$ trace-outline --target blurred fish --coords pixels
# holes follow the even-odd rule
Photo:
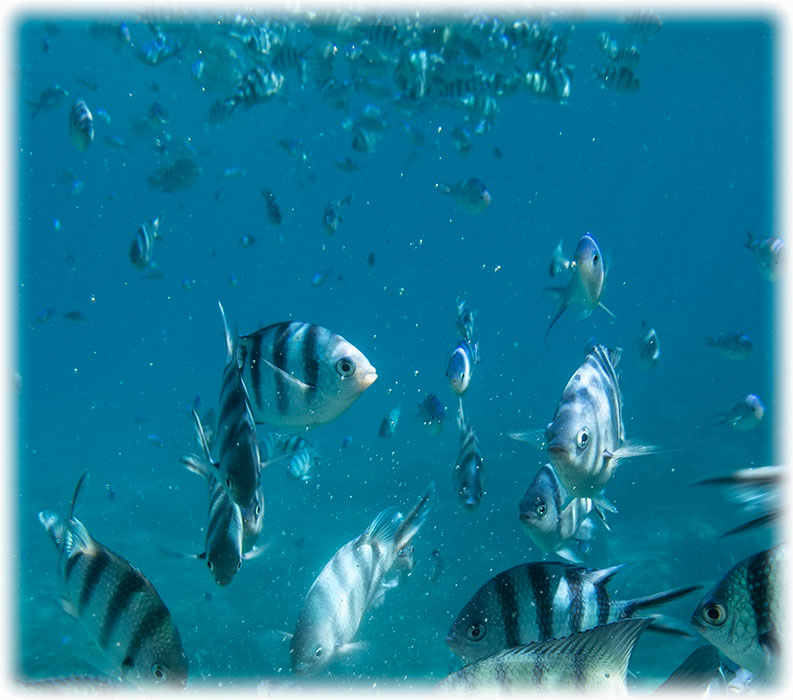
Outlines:
[[[201,169],[191,157],[180,157],[171,163],[160,168],[147,178],[150,187],[168,193],[189,189],[196,183],[201,173]]]
[[[691,622],[705,639],[714,645],[729,659],[762,679],[774,680],[781,670],[780,644],[784,633],[783,600],[784,575],[787,570],[787,546],[783,543],[743,559],[730,569],[705,595],[692,614]]]
[[[545,334],[545,342],[551,329],[568,307],[575,304],[583,307],[578,317],[580,319],[587,318],[595,308],[600,307],[613,317],[613,314],[600,302],[603,292],[607,274],[600,250],[593,237],[588,233],[580,238],[572,261],[565,261],[560,254],[557,264],[561,267],[569,270],[572,274],[572,278],[566,287],[547,287],[543,290],[559,304]]]
[[[557,562],[535,562],[518,565],[494,576],[478,590],[456,618],[446,638],[448,646],[468,664],[504,649],[527,643],[561,637],[611,622],[634,617],[644,608],[672,601],[702,587],[688,586],[630,600],[612,600],[606,588],[610,579],[626,565],[618,565],[605,569],[595,570]]]
[[[374,252],[370,252],[367,256],[367,264],[370,268],[374,266],[376,261],[375,254]]]
[[[632,618],[602,625],[566,637],[521,645],[506,649],[468,665],[444,679],[437,687],[443,691],[470,692],[474,691],[533,692],[549,693],[561,690],[574,691],[578,693],[601,693],[609,697],[627,696],[626,676],[630,658],[640,634],[651,623],[652,619]]]
[[[109,113],[103,108],[98,108],[95,113],[96,117],[101,119],[108,125],[112,124],[112,119]]]
[[[401,405],[392,409],[386,417],[381,422],[378,433],[381,438],[389,438],[393,436],[399,421],[401,410]]]
[[[90,636],[112,660],[118,673],[127,681],[144,688],[161,683],[184,688],[187,681],[188,665],[179,632],[167,608],[148,579],[126,560],[92,538],[83,524],[74,514],[75,506],[81,491],[87,483],[88,472],[84,472],[77,483],[67,519],[51,511],[41,511],[38,517],[59,552],[58,568],[65,594],[59,601],[63,610],[81,622]]]
[[[312,275],[311,282],[311,286],[320,286],[325,282],[332,271],[332,266],[327,268],[316,272]]]
[[[594,71],[594,77],[600,81],[602,87],[610,89],[618,92],[629,93],[637,92],[640,88],[640,82],[631,67],[624,65],[611,65]]]
[[[681,692],[696,693],[700,697],[710,697],[714,695],[727,695],[727,687],[721,667],[721,661],[718,650],[711,644],[701,646],[691,653],[684,661],[654,692]]]
[[[550,465],[548,464],[540,468],[519,504],[519,517],[524,529],[534,542],[543,552],[554,553],[566,560],[575,563],[580,563],[588,553],[595,525],[592,516],[597,515],[606,529],[609,529],[602,512],[598,510],[590,498],[570,498]]]
[[[50,308],[45,308],[36,315],[35,320],[40,323],[45,323],[49,321],[56,313],[54,309]]]
[[[82,322],[87,320],[86,315],[82,311],[76,310],[65,312],[62,314],[65,319],[78,322]]]
[[[344,449],[348,448],[351,446],[353,439],[351,435],[346,435],[343,439],[341,444],[341,448]]]
[[[315,467],[319,465],[319,452],[308,440],[300,435],[296,434],[288,437],[280,442],[279,447],[283,456],[288,460],[286,470],[289,477],[307,482],[311,477]],[[274,460],[270,459],[267,464]]]
[[[634,44],[620,47],[615,39],[614,39],[606,32],[601,32],[596,39],[598,47],[606,57],[615,63],[622,65],[634,66],[640,61],[640,53],[638,47]]]
[[[283,217],[274,195],[271,191],[262,188],[261,193],[265,199],[268,218],[273,224],[279,225],[283,222]]]
[[[433,564],[433,568],[430,577],[430,582],[435,583],[438,581],[443,572],[444,568],[442,557],[438,549],[434,549],[430,554],[430,558]]]
[[[744,359],[751,353],[753,345],[750,336],[745,333],[735,332],[726,332],[716,337],[708,337],[705,341],[708,346],[716,348],[726,357],[733,360],[739,360]]]
[[[358,163],[348,156],[344,158],[337,158],[333,161],[336,167],[343,171],[347,172],[351,172],[361,169]]]
[[[361,126],[355,128],[351,145],[352,149],[358,152],[369,153],[373,152],[384,135],[379,131]]]
[[[323,224],[328,235],[334,235],[339,224],[343,220],[339,213],[340,208],[344,205],[348,205],[351,203],[352,195],[347,193],[343,198],[336,202],[332,202],[327,204],[323,212]]]
[[[149,222],[141,224],[130,247],[129,256],[132,263],[138,270],[144,270],[150,266],[152,261],[153,245],[154,239],[159,237],[158,230],[161,218],[157,217]]]
[[[457,346],[451,355],[447,364],[446,375],[453,392],[458,396],[462,397],[465,393],[469,385],[474,365],[477,361],[478,347],[473,347],[469,341],[463,339],[459,341]]]
[[[646,370],[651,368],[657,363],[660,358],[660,353],[659,340],[656,332],[654,328],[649,327],[644,320],[642,323],[642,333],[639,345],[639,363],[642,368]]]
[[[451,196],[459,207],[465,212],[472,215],[480,213],[488,207],[491,201],[491,196],[484,183],[475,178],[467,178],[456,183],[453,187],[441,182],[437,184],[438,189],[444,194]]]
[[[283,138],[278,140],[278,145],[286,151],[291,156],[295,158],[299,161],[304,162],[307,160],[307,155],[305,151],[305,145],[302,139],[298,138]]]
[[[325,667],[341,652],[348,648],[356,634],[364,615],[381,603],[388,589],[398,584],[398,576],[386,578],[394,567],[400,551],[408,547],[427,519],[435,501],[435,484],[431,482],[410,512],[405,516],[394,507],[388,507],[375,518],[363,534],[350,541],[336,552],[313,583],[305,598],[290,645],[291,664],[293,673],[315,673]]]
[[[256,422],[279,426],[312,427],[329,422],[343,413],[377,378],[376,371],[362,353],[342,337],[316,325],[293,321],[273,324],[253,333],[239,338],[239,360],[245,385],[250,389],[251,405]]]
[[[141,45],[137,55],[143,63],[154,66],[158,65],[168,59],[179,56],[182,47],[176,40],[157,30],[155,37],[151,40]]]
[[[760,270],[765,279],[770,281],[774,281],[778,279],[781,273],[782,265],[782,260],[784,253],[784,242],[779,238],[771,236],[764,238],[756,238],[747,230],[748,239],[745,243],[746,247],[755,253]]]
[[[245,170],[238,166],[231,166],[226,168],[225,168],[222,174],[222,177],[227,178],[245,177]]]
[[[84,190],[84,182],[78,179],[74,173],[70,168],[66,168],[58,175],[58,184],[62,186],[68,196],[74,197],[79,195]]]
[[[255,243],[255,236],[246,233],[241,236],[239,240],[239,244],[244,248],[248,248],[252,247]]]
[[[663,24],[662,20],[652,11],[641,9],[633,12],[621,20],[633,33],[636,37],[645,42],[650,39],[659,32]]]
[[[723,537],[743,532],[752,529],[777,523],[784,511],[783,494],[782,488],[788,469],[780,466],[765,466],[738,470],[729,475],[709,478],[694,482],[695,485],[723,485],[730,489],[733,500],[738,501],[746,512],[755,516],[752,520],[735,527],[724,533]]]
[[[456,302],[457,306],[457,314],[456,325],[457,337],[468,342],[477,349],[476,357],[478,362],[478,342],[475,336],[475,322],[476,312],[469,307],[465,299],[458,297]]]
[[[716,425],[726,424],[735,429],[741,431],[747,431],[752,429],[757,426],[764,416],[764,407],[759,397],[753,394],[749,394],[739,401],[735,403],[727,413],[717,414],[715,422]]]
[[[94,125],[92,113],[82,98],[78,98],[73,104],[69,114],[69,124],[70,136],[72,143],[77,150],[84,151],[90,146],[94,139]]]
[[[549,271],[550,277],[554,277],[562,272],[570,269],[572,261],[566,258],[563,252],[563,242],[560,240],[553,252]]]
[[[417,417],[422,423],[426,432],[432,436],[436,436],[441,432],[446,415],[446,411],[443,405],[437,397],[433,394],[427,394],[423,402],[419,405]]]
[[[27,103],[33,107],[31,118],[35,118],[40,111],[50,111],[61,104],[64,99],[69,96],[69,92],[56,83],[45,88],[40,94],[37,101],[27,101]]]
[[[464,127],[456,126],[453,130],[451,136],[453,144],[456,150],[462,157],[469,153],[472,147],[472,137],[468,129]]]
[[[122,151],[128,154],[131,154],[131,150],[129,146],[119,137],[115,135],[107,135],[104,140],[105,144],[109,146],[114,149]]]
[[[483,459],[476,436],[470,423],[466,418],[463,412],[462,399],[460,399],[457,421],[460,432],[460,445],[457,458],[452,474],[452,480],[459,502],[466,511],[471,512],[478,507],[484,494],[483,485]]]

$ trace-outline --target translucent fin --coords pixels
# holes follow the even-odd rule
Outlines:
[[[560,557],[570,562],[575,564],[579,564],[583,561],[581,557],[578,553],[576,553],[572,547],[564,547],[554,551]]]
[[[87,470],[81,474],[76,485],[71,502],[68,519],[72,519],[76,505],[81,495],[87,487],[89,474]]]
[[[606,307],[601,303],[599,301],[598,306],[610,316],[616,320],[616,316]]]
[[[226,345],[227,349],[227,363],[231,361],[235,357],[234,348],[234,343],[227,321],[224,309],[222,303],[218,300],[218,305],[221,313],[224,327]]]
[[[263,358],[259,358],[261,362],[266,365],[285,380],[305,391],[317,388],[304,382],[285,371]]]
[[[191,408],[191,413],[193,418],[197,434],[198,441],[204,453],[206,461],[214,467],[217,466],[212,459],[210,449],[202,423],[200,418],[195,410]]]
[[[590,571],[585,574],[586,578],[594,585],[604,585],[608,583],[613,576],[627,566],[626,564],[620,564],[604,569]]]
[[[397,532],[404,519],[404,517],[397,507],[393,506],[389,506],[381,511],[375,518],[360,537],[361,541],[377,541],[383,543],[393,542]]]
[[[180,456],[180,462],[189,470],[208,479],[212,475],[211,468],[207,463],[205,459],[194,454]]]
[[[425,523],[434,504],[436,495],[435,484],[432,480],[426,488],[411,511],[405,516],[396,533],[395,540],[395,549],[400,550],[407,546],[420,529]]]
[[[711,682],[719,678],[721,663],[718,650],[712,645],[704,645],[692,652],[683,662],[656,691],[686,690],[690,692],[695,692],[703,697]]]
[[[547,447],[546,436],[546,429],[531,429],[533,430],[508,432],[508,437],[512,439],[530,444],[538,449],[543,450]]]

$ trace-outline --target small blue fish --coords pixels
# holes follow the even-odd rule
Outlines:
[[[439,182],[436,187],[444,194],[451,196],[454,201],[464,212],[474,215],[480,213],[490,205],[491,201],[491,196],[485,184],[481,181],[475,178],[468,178],[460,181],[452,187],[444,183]]]
[[[389,438],[393,436],[399,421],[401,410],[401,406],[397,406],[389,412],[389,413],[382,421],[378,433],[381,438]]]
[[[733,360],[739,360],[744,359],[751,353],[753,345],[750,336],[745,333],[735,332],[726,332],[716,337],[708,337],[705,342],[710,347],[715,347],[726,357]]]
[[[432,436],[436,436],[441,432],[446,415],[446,411],[443,405],[436,395],[432,394],[428,394],[419,406],[417,417],[422,423],[426,432]]]
[[[94,140],[94,125],[93,116],[90,110],[82,98],[78,98],[74,103],[70,111],[69,118],[70,139],[75,148],[80,151],[85,151]]]

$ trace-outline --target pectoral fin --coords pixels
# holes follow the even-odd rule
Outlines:
[[[285,380],[305,391],[317,389],[317,388],[302,381],[263,358],[261,358],[261,362],[266,365]]]

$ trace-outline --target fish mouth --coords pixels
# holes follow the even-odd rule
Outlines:
[[[373,366],[372,368],[362,375],[360,379],[360,385],[365,389],[372,385],[376,381],[378,377],[376,370]]]
[[[569,454],[568,450],[562,445],[552,443],[548,445],[548,453],[553,456],[559,458],[567,458]]]

